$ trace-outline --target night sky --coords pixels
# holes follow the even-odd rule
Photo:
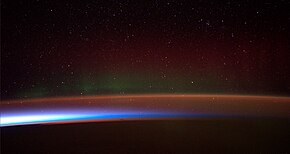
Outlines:
[[[209,1],[204,0],[194,1],[112,1],[108,0],[98,1],[78,1],[20,0],[4,0],[1,4],[1,99],[11,99],[62,96],[97,95],[120,94],[157,94],[161,93],[178,94],[188,93],[193,94],[212,94],[283,95],[290,96],[290,13],[289,8],[290,2],[286,0],[260,1],[247,0]]]

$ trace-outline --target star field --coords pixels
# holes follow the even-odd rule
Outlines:
[[[22,1],[7,1],[2,1],[1,34],[1,91],[2,99],[30,98],[37,97],[116,94],[171,93],[215,93],[238,94],[289,95],[290,89],[290,75],[289,61],[290,57],[289,30],[290,15],[289,10],[289,2],[284,0],[274,1],[174,1],[85,1],[73,2],[40,0]]]

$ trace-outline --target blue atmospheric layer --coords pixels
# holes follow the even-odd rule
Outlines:
[[[89,121],[94,121],[119,120],[144,119],[177,118],[184,118],[199,117],[210,116],[209,114],[195,113],[170,112],[150,111],[108,111],[104,112],[96,111],[92,112],[68,111],[67,110],[62,112],[53,112],[47,113],[33,112],[11,113],[2,113],[0,121],[0,127],[10,126],[23,125],[35,124],[50,123],[58,122]]]

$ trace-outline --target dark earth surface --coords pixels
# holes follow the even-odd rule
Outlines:
[[[250,118],[246,119],[206,119],[184,120],[134,121],[94,123],[68,124],[64,125],[34,125],[6,127],[1,128],[1,152],[4,153],[240,153],[290,153],[290,122],[288,118],[284,119],[259,119]]]

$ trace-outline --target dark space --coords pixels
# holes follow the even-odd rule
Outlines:
[[[289,30],[290,13],[289,8],[289,1],[284,0],[262,1],[243,0],[213,1],[120,1],[76,1],[20,0],[15,1],[5,0],[1,2],[1,80],[1,99],[30,98],[56,96],[115,94],[150,93],[213,93],[275,95],[289,96],[290,90],[289,73],[290,75],[289,61],[290,57]]]

